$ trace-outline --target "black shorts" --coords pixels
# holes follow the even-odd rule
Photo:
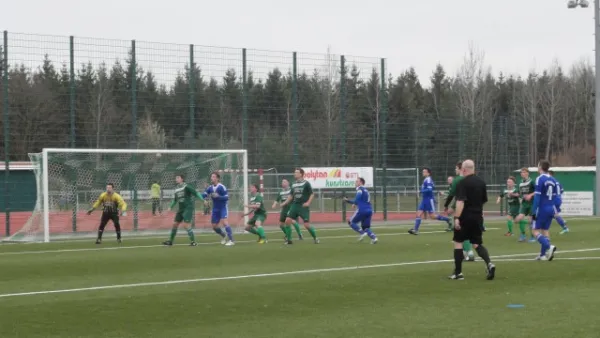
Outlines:
[[[473,244],[479,245],[483,244],[482,233],[483,218],[482,215],[463,215],[460,219],[460,223],[461,229],[457,231],[456,229],[454,230],[453,241],[456,242],[461,243],[468,240]]]
[[[120,225],[119,222],[119,217],[118,213],[112,212],[103,212],[101,218],[100,226],[106,226],[109,221],[112,221],[114,225]]]

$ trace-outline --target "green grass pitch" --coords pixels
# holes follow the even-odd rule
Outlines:
[[[216,235],[201,235],[199,247],[188,247],[185,233],[181,230],[174,247],[159,247],[162,238],[125,238],[121,246],[116,245],[113,231],[106,231],[103,246],[95,246],[90,240],[42,244],[0,244],[0,337],[55,338],[88,337],[329,337],[481,337],[599,337],[600,327],[597,320],[600,309],[600,229],[597,219],[569,219],[571,233],[559,237],[557,224],[553,225],[553,243],[559,248],[553,262],[533,261],[540,244],[516,243],[516,237],[504,237],[504,220],[489,221],[484,240],[498,268],[495,281],[486,281],[483,262],[464,263],[465,281],[451,281],[446,278],[453,270],[451,234],[444,232],[442,223],[429,223],[423,226],[421,236],[406,235],[409,224],[374,227],[380,244],[356,243],[357,236],[347,227],[319,229],[321,244],[315,245],[310,240],[298,241],[291,247],[283,247],[280,232],[271,230],[269,244],[258,245],[252,235],[237,235],[237,246],[225,247],[218,244]],[[523,308],[507,308],[508,304],[523,304]]]

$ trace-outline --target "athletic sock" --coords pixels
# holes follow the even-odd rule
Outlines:
[[[314,226],[310,225],[308,229],[309,232],[313,239],[316,239],[317,237],[316,232]]]
[[[178,226],[173,226],[170,233],[170,239],[169,239],[171,243],[173,242],[178,230]]]
[[[522,235],[526,235],[526,227],[527,221],[523,219],[524,220],[519,221],[519,228]]]
[[[262,239],[266,239],[266,237],[264,229],[262,226],[258,226],[256,231],[258,236]]]
[[[419,217],[418,216],[415,220],[415,224],[414,229],[416,231],[418,231],[421,224],[422,219]]]
[[[488,251],[483,245],[480,245],[475,249],[478,255],[483,259],[486,264],[486,266],[491,262]]]
[[[225,230],[227,234],[228,239],[233,242],[233,238],[232,231],[231,227],[227,224],[225,226]]]
[[[296,222],[292,223],[292,224],[299,237],[303,236],[302,235],[301,231],[300,226],[297,222]]]
[[[251,228],[247,229],[247,231],[255,235],[258,235],[258,232],[253,228],[255,227],[249,227]]]
[[[461,273],[462,273],[462,262],[464,258],[463,253],[463,249],[454,249],[454,254],[455,270],[455,274],[457,275]]]
[[[189,227],[186,227],[185,229],[189,238],[191,242],[195,242],[195,235],[193,229]]]
[[[291,241],[292,239],[292,229],[291,225],[285,225],[284,230],[285,233],[288,241]]]
[[[541,244],[541,249],[540,256],[544,255],[549,248],[550,246],[550,240],[546,237],[541,234],[538,234],[536,237],[537,241]]]
[[[364,230],[365,234],[366,232],[367,234],[371,239],[375,239],[376,237],[376,236],[372,231],[370,228],[368,228]]]
[[[281,224],[280,227],[281,231],[283,232],[286,237],[287,237],[287,233],[285,229],[285,225],[283,224]]]
[[[511,219],[512,220],[508,220],[507,223],[508,231],[509,233],[513,233],[513,220]]]
[[[567,228],[566,225],[566,224],[564,220],[561,216],[556,216],[555,218],[556,220],[559,225],[563,230]]]
[[[217,226],[216,228],[213,228],[214,231],[223,238],[225,237],[225,235],[220,227]]]
[[[349,222],[349,224],[352,229],[353,230],[358,233],[362,235],[364,233],[363,230],[361,230],[359,226],[357,225],[359,224]]]
[[[440,221],[448,222],[449,220],[449,218],[442,215],[438,215],[436,219]]]

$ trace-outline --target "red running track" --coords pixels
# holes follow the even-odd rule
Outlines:
[[[147,230],[170,229],[175,213],[166,213],[162,215],[152,216],[151,211],[143,211],[138,213],[138,230]],[[72,231],[72,213],[68,211],[50,214],[50,233],[67,233]],[[77,213],[77,230],[85,232],[96,231],[99,223],[100,212],[96,212],[89,216],[84,212]],[[343,224],[341,212],[336,213],[330,212],[326,213],[318,212],[311,212],[311,223],[317,224],[322,223],[338,223]],[[11,233],[14,233],[22,228],[31,216],[31,212],[14,212],[10,214]],[[196,213],[195,222],[196,228],[210,228],[210,216],[200,213]],[[394,221],[409,220],[414,218],[414,213],[394,213],[388,212],[388,221]],[[130,211],[126,217],[121,217],[121,226],[124,231],[133,230],[133,215]],[[230,213],[229,218],[229,222],[233,226],[239,227],[243,225],[242,213]],[[274,213],[268,215],[265,225],[272,226],[278,225],[279,215]],[[1,212],[0,217],[0,237],[6,237],[5,221],[6,214]],[[383,213],[379,212],[373,215],[373,221],[383,221]],[[346,217],[350,217],[352,213],[348,212]],[[35,220],[41,224],[42,220]]]

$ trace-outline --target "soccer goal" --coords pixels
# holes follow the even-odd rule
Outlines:
[[[116,190],[128,204],[127,215],[121,218],[121,225],[124,237],[130,235],[146,235],[166,233],[173,223],[174,213],[168,213],[167,209],[174,196],[175,176],[181,174],[186,182],[201,192],[210,184],[210,174],[217,171],[221,176],[221,182],[227,187],[229,196],[229,216],[231,227],[241,228],[247,216],[243,216],[246,212],[244,205],[248,204],[248,189],[249,181],[248,158],[246,150],[176,150],[108,149],[45,149],[40,153],[29,153],[37,183],[37,195],[35,208],[26,223],[14,234],[5,240],[12,241],[45,241],[94,236],[98,226],[101,209],[88,216],[86,212],[105,189],[108,183],[113,183]],[[205,212],[203,201],[195,201],[194,227],[199,231],[210,230],[210,212]],[[154,183],[161,187],[157,207],[151,188]],[[109,223],[105,237],[106,241],[111,236],[113,227]]]
[[[376,200],[376,206],[380,204],[378,200],[382,199],[382,192],[384,183],[385,183],[388,203],[388,212],[413,212],[418,205],[420,172],[418,168],[386,168],[386,175],[385,182],[383,181],[383,168],[375,168],[375,175],[374,199]],[[381,210],[380,207],[376,209]]]

